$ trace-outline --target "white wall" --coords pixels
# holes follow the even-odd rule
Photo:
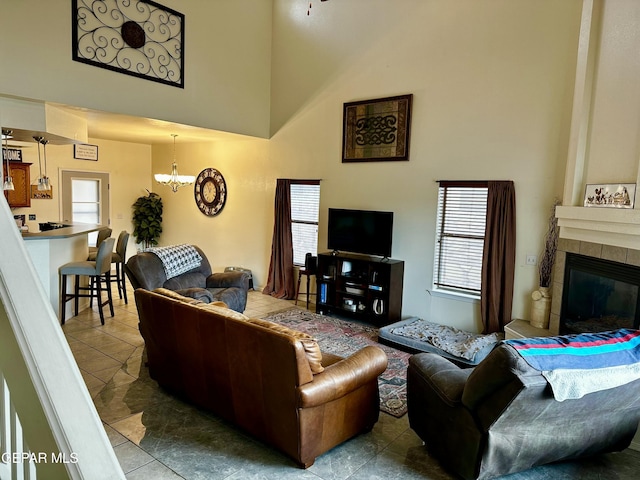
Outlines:
[[[161,4],[185,15],[185,35],[184,56],[185,60],[184,89],[125,75],[72,60],[71,30],[72,4],[69,0],[2,0],[0,20],[0,93],[111,112],[115,112],[264,137],[268,136],[269,117],[271,19],[271,0],[220,0],[212,1],[182,0],[164,0]]]

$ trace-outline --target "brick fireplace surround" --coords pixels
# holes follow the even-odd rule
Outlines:
[[[640,267],[640,250],[585,241],[564,238],[560,238],[558,242],[558,248],[554,265],[552,288],[552,299],[549,328],[545,329],[536,328],[529,324],[528,320],[517,319],[505,326],[506,338],[516,338],[559,335],[561,306],[563,294],[566,254],[573,253],[595,258],[613,261],[618,263]]]

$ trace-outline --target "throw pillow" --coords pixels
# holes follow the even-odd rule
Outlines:
[[[313,374],[324,372],[324,367],[322,365],[322,354],[316,340],[309,334],[297,331],[276,323],[261,319],[251,318],[249,322],[287,335],[300,341],[304,349],[311,370]]]

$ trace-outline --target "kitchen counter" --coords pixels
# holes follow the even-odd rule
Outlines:
[[[108,228],[107,226],[92,224],[76,224],[50,230],[37,232],[22,232],[22,236],[24,240],[39,239],[53,239],[66,238],[81,235],[85,235],[89,233],[99,231]]]
[[[78,224],[40,232],[22,232],[26,249],[30,256],[38,276],[48,296],[55,315],[59,318],[59,281],[58,268],[63,264],[74,261],[85,261],[88,256],[88,234],[108,228],[107,226],[92,224]],[[66,317],[71,318],[71,306],[73,302],[67,302],[66,307]],[[88,301],[83,301],[79,309],[81,310],[88,305]]]

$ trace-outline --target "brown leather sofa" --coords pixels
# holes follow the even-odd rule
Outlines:
[[[138,288],[135,292],[140,331],[145,341],[150,376],[163,387],[197,405],[213,412],[288,455],[304,468],[310,467],[318,456],[355,435],[371,430],[379,417],[378,376],[387,368],[387,356],[379,347],[367,346],[346,359],[321,352],[310,336],[261,319],[252,319],[226,308],[220,303],[206,304],[165,289],[150,291]]]

